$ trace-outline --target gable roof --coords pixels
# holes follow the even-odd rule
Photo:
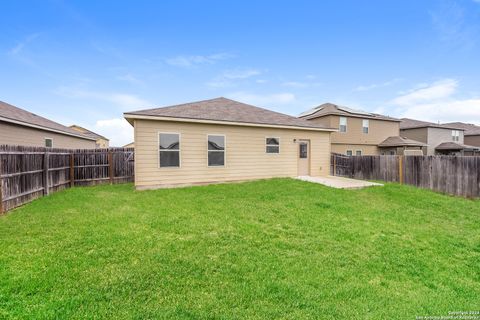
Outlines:
[[[321,105],[316,107],[315,107],[300,114],[299,117],[307,120],[330,115],[335,115],[351,117],[356,117],[366,119],[372,119],[388,121],[400,122],[400,120],[398,119],[382,115],[353,109],[347,107],[334,104],[330,103],[325,103]]]
[[[71,125],[70,128],[79,132],[83,134],[84,135],[88,136],[97,140],[99,139],[103,139],[109,141],[109,139],[105,137],[87,129],[78,125]]]
[[[422,147],[427,145],[423,143],[418,141],[399,136],[391,136],[386,139],[379,144],[378,147],[392,147],[409,146],[413,146]]]
[[[0,121],[8,122],[17,124],[25,126],[59,133],[80,138],[91,140],[96,140],[81,133],[63,125],[22,109],[1,101],[0,102]]]
[[[318,124],[314,124],[308,121],[284,114],[257,107],[229,99],[222,97],[213,99],[157,108],[124,113],[125,118],[130,122],[133,119],[151,119],[177,121],[215,123],[221,123],[237,125],[271,126],[278,127],[290,127],[299,129],[329,131],[336,131],[336,129],[323,126]]]
[[[449,123],[446,123],[444,124],[445,126],[456,127],[456,128],[465,130],[464,133],[465,136],[480,135],[480,126],[474,125],[474,124],[459,122],[453,122]]]
[[[401,120],[400,127],[401,131],[403,129],[425,128],[429,127],[434,128],[448,129],[459,130],[465,130],[460,128],[446,124],[438,124],[430,122],[413,119],[407,118],[402,118]]]

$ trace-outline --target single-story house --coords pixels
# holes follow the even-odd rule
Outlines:
[[[0,101],[0,144],[63,148],[95,148],[96,144],[95,138],[90,137],[68,127],[27,111],[4,102]]]
[[[83,127],[78,125],[71,125],[70,128],[75,130],[87,136],[89,136],[96,139],[96,147],[99,148],[108,148],[109,146],[109,139],[101,135]]]
[[[221,97],[214,99],[140,111],[126,112],[124,116],[128,122],[134,126],[135,162],[135,184],[138,189],[143,189],[259,179],[277,177],[316,176],[325,176],[329,174],[330,166],[330,135],[335,129],[297,118]]]

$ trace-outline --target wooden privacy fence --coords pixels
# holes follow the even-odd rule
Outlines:
[[[403,183],[433,190],[453,195],[468,197],[480,197],[480,157],[474,156],[387,156],[348,156],[337,154],[332,154],[331,159],[331,174],[334,175],[358,179],[373,180],[381,180],[389,182],[394,182]]]
[[[133,181],[134,175],[134,148],[84,149],[65,149],[0,145],[0,214],[42,196],[77,185],[83,186],[104,183],[119,183]]]

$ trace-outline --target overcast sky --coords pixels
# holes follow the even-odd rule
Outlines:
[[[348,1],[131,1],[12,1],[0,1],[0,100],[23,108],[67,125],[75,123],[110,137],[113,146],[123,145],[133,140],[132,129],[122,116],[123,112],[223,96],[293,115],[325,102],[330,102],[398,117],[409,117],[433,121],[465,121],[480,124],[480,0]]]

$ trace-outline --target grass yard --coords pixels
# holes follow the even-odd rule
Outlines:
[[[413,319],[417,316],[447,315],[449,311],[472,311],[480,309],[480,201],[460,199],[410,187],[391,184],[384,187],[350,191],[338,190],[291,179],[275,179],[248,183],[216,185],[178,189],[135,192],[132,185],[102,186],[70,189],[38,200],[0,218],[0,318],[42,318],[77,319],[91,318],[136,319],[152,318],[177,319]]]

